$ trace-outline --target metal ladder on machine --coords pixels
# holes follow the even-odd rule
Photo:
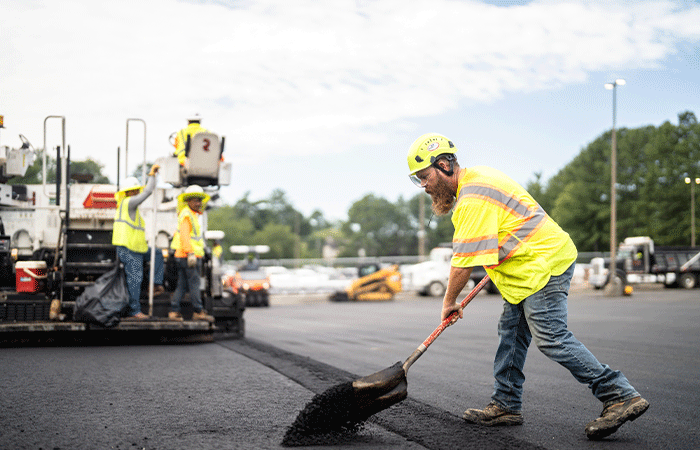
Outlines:
[[[113,268],[117,262],[115,248],[112,244],[112,229],[86,229],[71,226],[70,209],[70,186],[68,182],[70,178],[70,147],[68,145],[66,163],[66,207],[61,232],[61,240],[62,244],[60,249],[61,273],[61,304],[65,306],[74,306],[75,299],[85,288],[93,284],[101,276]]]

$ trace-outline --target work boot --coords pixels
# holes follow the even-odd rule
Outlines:
[[[484,426],[504,426],[523,425],[523,415],[520,413],[511,413],[501,408],[493,402],[488,405],[483,410],[475,409],[469,409],[464,412],[463,419],[467,422],[477,424]]]
[[[154,288],[154,294],[153,292],[154,297],[162,295],[165,291],[165,289],[163,285],[155,285]]]
[[[640,396],[629,400],[605,407],[600,417],[590,422],[585,428],[586,435],[591,440],[599,440],[608,436],[616,432],[619,427],[628,421],[633,421],[644,413],[649,408],[649,402],[644,399]]]
[[[151,319],[151,317],[141,312],[138,312],[137,314],[127,317],[124,318],[124,320],[147,320]]]
[[[201,312],[193,312],[192,319],[194,321],[206,321],[212,323],[214,323],[215,320],[213,316],[206,314],[208,313],[204,310],[199,311]]]
[[[170,311],[168,314],[168,319],[172,321],[177,321],[181,322],[184,320],[180,312]]]

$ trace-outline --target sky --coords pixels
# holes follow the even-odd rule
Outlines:
[[[115,0],[3,0],[0,4],[0,111],[6,127],[0,130],[0,145],[19,147],[21,133],[37,148],[50,147],[60,146],[60,120],[45,117],[65,116],[66,136],[74,160],[90,158],[104,164],[104,173],[116,182],[118,146],[124,151],[129,123],[129,173],[143,160],[144,148],[150,162],[173,151],[167,137],[187,124],[186,118],[199,113],[204,127],[226,138],[224,157],[233,166],[232,183],[220,190],[225,203],[233,204],[247,194],[251,201],[266,199],[276,188],[284,191],[289,202],[306,216],[319,209],[330,220],[346,220],[351,204],[369,194],[393,201],[410,198],[420,191],[408,180],[406,156],[412,141],[428,131],[444,134],[455,143],[461,166],[486,165],[498,168],[524,185],[540,174],[546,182],[613,124],[612,92],[603,85],[622,77],[627,83],[617,88],[616,127],[676,124],[679,113],[690,110],[700,117],[700,2],[687,0],[527,1],[429,0]]]

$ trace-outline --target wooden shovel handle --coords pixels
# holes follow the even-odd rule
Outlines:
[[[458,313],[456,310],[441,322],[441,323],[431,334],[413,353],[403,364],[404,371],[407,371],[410,366],[418,359],[433,342],[447,327]],[[463,309],[481,290],[489,281],[490,279],[487,274],[471,291],[462,301],[460,305]]]

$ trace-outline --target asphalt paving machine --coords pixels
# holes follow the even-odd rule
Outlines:
[[[0,147],[0,332],[5,342],[14,340],[19,333],[91,330],[97,327],[73,322],[73,310],[76,300],[83,290],[117,265],[116,249],[112,244],[112,231],[116,205],[115,195],[120,185],[92,183],[92,175],[71,172],[70,146],[65,145],[65,116],[48,116],[44,122],[44,149],[47,149],[47,125],[58,120],[61,126],[61,144],[55,147],[57,166],[55,183],[47,183],[47,151],[37,152],[23,135],[21,148]],[[211,248],[206,248],[201,278],[202,300],[205,308],[215,319],[215,324],[187,321],[192,312],[187,295],[181,307],[185,323],[167,322],[169,298],[177,283],[177,273],[170,241],[177,225],[177,196],[192,184],[199,184],[212,198],[207,209],[216,207],[219,187],[230,183],[231,165],[221,161],[225,140],[212,133],[200,133],[187,142],[186,152],[192,163],[184,170],[175,156],[169,155],[155,160],[161,167],[159,183],[155,191],[140,208],[146,224],[152,260],[156,251],[162,252],[165,259],[164,295],[154,296],[152,272],[148,263],[144,265],[144,281],[142,287],[142,310],[154,318],[150,321],[122,321],[116,328],[121,330],[150,331],[156,335],[171,332],[185,332],[211,334],[215,331],[229,337],[242,337],[244,333],[243,305],[239,299],[223,291],[221,280],[220,267],[212,257]],[[42,161],[42,184],[10,184],[13,178],[23,177],[35,159],[41,157]],[[200,218],[205,239],[208,232],[206,210]],[[146,177],[145,125],[144,121],[144,148],[143,181]],[[137,119],[128,119],[126,157],[128,159],[129,122]],[[120,156],[117,148],[117,162]]]

